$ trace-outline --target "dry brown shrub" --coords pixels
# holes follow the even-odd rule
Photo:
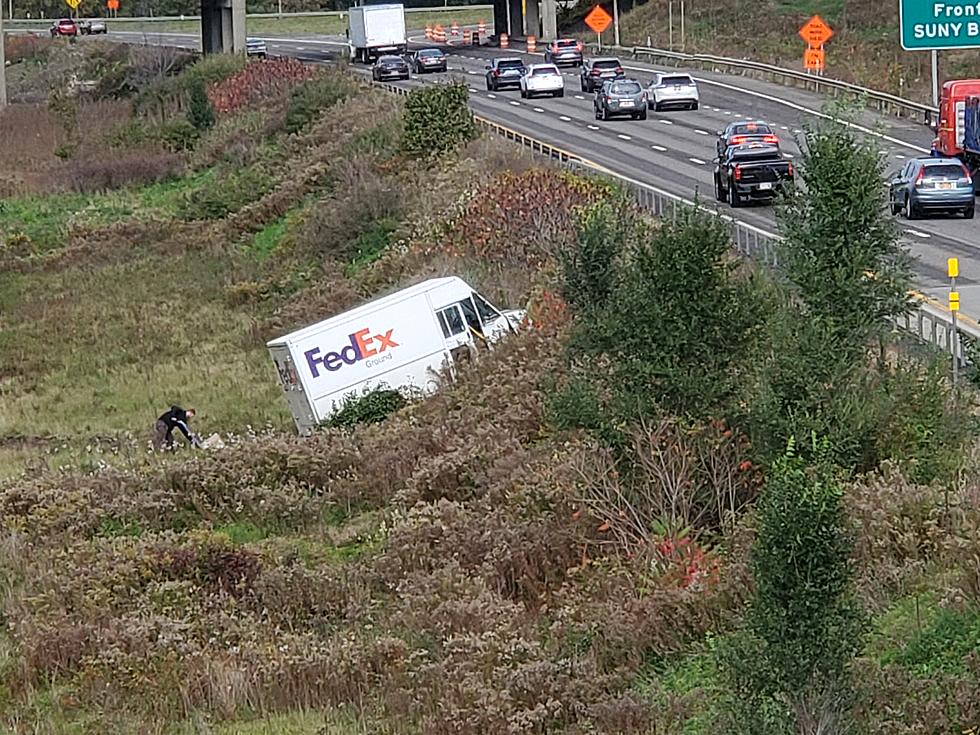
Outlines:
[[[93,159],[74,161],[68,164],[58,175],[69,190],[80,192],[104,192],[129,186],[139,186],[160,182],[180,175],[183,169],[183,161],[180,155],[166,152],[151,152],[147,151],[116,155],[108,159]]]

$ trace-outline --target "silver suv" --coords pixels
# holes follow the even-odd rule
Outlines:
[[[599,120],[607,120],[616,115],[629,115],[635,119],[645,120],[647,116],[647,102],[646,93],[639,82],[631,79],[617,79],[605,82],[595,95],[594,102],[595,117]]]

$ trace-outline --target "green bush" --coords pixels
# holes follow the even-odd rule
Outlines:
[[[308,80],[291,90],[285,118],[285,130],[289,133],[295,133],[305,128],[312,123],[327,109],[353,95],[357,89],[354,81],[346,75],[331,73]]]
[[[379,423],[389,416],[407,405],[408,401],[398,390],[380,389],[367,392],[359,396],[347,396],[341,408],[325,423],[328,427],[350,429],[357,425]]]
[[[178,210],[179,217],[186,220],[207,220],[220,219],[241,209],[248,204],[260,198],[269,191],[273,183],[272,178],[258,167],[248,167],[208,182],[196,189],[183,195]]]
[[[454,149],[478,136],[478,131],[471,111],[468,105],[468,88],[459,82],[451,84],[426,87],[414,90],[410,93],[405,106],[402,145],[404,151],[412,155],[423,157],[438,155]]]
[[[190,92],[190,98],[188,114],[188,120],[193,127],[199,131],[204,131],[212,127],[215,122],[215,112],[213,106],[208,98],[206,89],[203,82],[198,81],[192,85]]]
[[[804,722],[844,721],[851,661],[861,646],[863,618],[854,595],[850,539],[842,500],[843,490],[828,464],[809,467],[795,454],[792,450],[772,465],[758,507],[758,532],[752,551],[752,572],[755,590],[743,630],[729,639],[719,652],[730,690],[729,714],[732,733],[778,733],[807,731]],[[826,444],[814,448],[814,455],[826,454]]]

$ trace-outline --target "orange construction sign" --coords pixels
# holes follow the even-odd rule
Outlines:
[[[107,9],[115,11],[119,9],[119,0],[107,0]]]
[[[818,48],[825,44],[833,35],[833,31],[823,20],[819,15],[814,15],[805,23],[799,31],[799,34],[808,45],[809,48]]]
[[[601,6],[597,5],[585,16],[584,23],[593,31],[599,34],[603,33],[609,26],[613,19]]]
[[[808,70],[823,71],[825,63],[825,51],[821,48],[807,48],[804,53],[804,68]]]

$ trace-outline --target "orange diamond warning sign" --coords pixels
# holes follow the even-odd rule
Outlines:
[[[584,21],[590,29],[598,34],[603,33],[609,26],[613,19],[601,6],[597,5],[587,14]]]
[[[829,40],[833,35],[833,31],[823,20],[819,15],[814,15],[805,23],[799,31],[799,34],[808,45],[809,48],[819,48]]]

